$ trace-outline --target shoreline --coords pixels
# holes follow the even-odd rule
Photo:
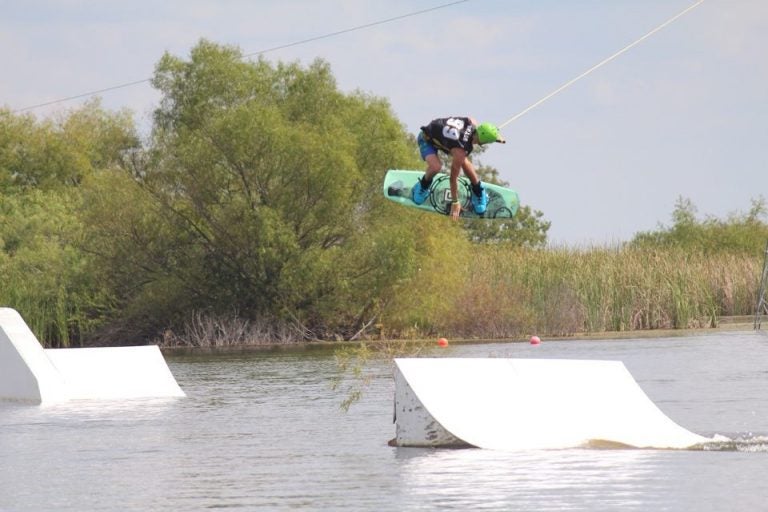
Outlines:
[[[719,318],[717,327],[678,329],[662,329],[573,333],[572,335],[546,337],[542,340],[557,341],[603,341],[630,339],[646,339],[714,334],[718,332],[747,331],[754,331],[754,315],[745,315]],[[290,343],[273,343],[215,346],[206,347],[196,346],[159,347],[164,354],[181,356],[188,354],[208,353],[213,354],[245,352],[256,351],[277,352],[289,350],[326,350],[357,346],[363,343],[373,345],[391,343],[414,344],[419,343],[432,345],[435,340],[429,339],[394,340],[336,341],[318,341]],[[522,339],[463,339],[449,340],[453,344],[528,343],[529,337]],[[768,325],[762,331],[768,333]]]

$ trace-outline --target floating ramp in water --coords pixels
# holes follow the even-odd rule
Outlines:
[[[559,449],[590,446],[622,446],[642,448],[687,448],[712,440],[691,432],[672,421],[649,399],[621,361],[514,359],[487,358],[417,358],[395,360],[395,412],[396,432],[395,445],[427,447],[446,446],[473,446],[481,448],[503,450],[532,449]]]
[[[177,397],[186,396],[175,380],[157,346],[54,349],[44,349],[17,311],[10,308],[0,308],[0,400],[8,400],[41,403],[59,402],[80,399],[112,400],[134,398]]]

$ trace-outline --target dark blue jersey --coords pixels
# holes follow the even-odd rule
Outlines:
[[[450,117],[446,118],[433,119],[427,126],[420,127],[427,141],[437,148],[449,154],[452,148],[460,148],[466,151],[467,155],[473,151],[473,138],[476,128],[468,117]]]

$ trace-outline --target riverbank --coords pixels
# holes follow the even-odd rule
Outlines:
[[[307,341],[303,342],[226,345],[208,347],[202,346],[161,347],[163,354],[176,355],[207,353],[235,354],[239,352],[256,351],[315,351],[334,350],[347,347],[355,347],[365,344],[373,346],[382,345],[393,345],[429,347],[436,343],[436,339],[421,339],[404,340],[384,339],[353,341]],[[722,332],[750,331],[754,329],[754,317],[745,315],[719,318],[717,327],[678,329],[657,329],[622,331],[588,332],[575,333],[567,336],[548,336],[542,340],[564,340],[583,341],[633,339],[645,339],[707,335]],[[528,343],[534,332],[530,336],[510,339],[454,339],[448,340],[450,344],[485,344],[505,342],[514,343]],[[768,334],[768,329],[762,330]]]

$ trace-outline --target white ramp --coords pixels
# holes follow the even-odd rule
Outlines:
[[[67,399],[63,378],[50,361],[39,342],[16,310],[8,308],[0,308],[0,399],[39,402],[43,396],[49,401],[61,401]]]
[[[44,349],[16,310],[9,308],[0,308],[0,399],[38,403],[46,403],[80,399],[108,400],[134,398],[181,397],[185,395],[176,382],[157,346],[90,348],[56,349]]]
[[[69,399],[95,399],[106,400],[153,397],[173,397],[185,395],[176,382],[159,349],[155,344],[150,346],[56,349],[46,349],[45,353],[56,368],[63,377]]]
[[[395,386],[396,446],[452,446],[464,444],[482,448],[504,450],[529,449],[560,449],[607,443],[643,448],[686,448],[712,440],[693,433],[674,423],[648,398],[621,361],[570,360],[439,358],[395,359]]]

